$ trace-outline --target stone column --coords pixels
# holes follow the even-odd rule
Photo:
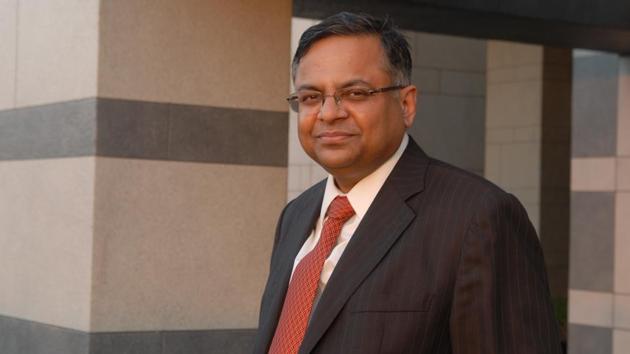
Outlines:
[[[574,50],[572,159],[571,166],[571,251],[569,307],[569,354],[599,353],[606,354],[627,354],[630,344],[630,210],[630,59],[607,53]]]
[[[124,1],[0,0],[0,258],[0,353],[17,353],[234,353],[249,352],[257,323],[259,300],[266,277],[276,219],[286,200],[287,148],[287,105],[291,1]]]
[[[560,302],[556,305],[563,308],[567,295],[568,259],[569,150],[570,146],[571,59],[570,50],[510,42],[488,41],[488,71],[486,127],[486,149],[485,176],[509,192],[517,196],[527,210],[532,222],[538,231],[545,254],[552,296]]]

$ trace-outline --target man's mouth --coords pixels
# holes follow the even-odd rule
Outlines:
[[[355,134],[343,131],[326,131],[321,133],[315,134],[317,139],[324,143],[339,143],[344,141],[355,136]]]

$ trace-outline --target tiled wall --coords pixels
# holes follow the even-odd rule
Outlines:
[[[0,41],[2,48],[0,55],[0,109],[8,109],[96,96],[97,88],[97,73],[99,0],[82,1],[42,0],[25,1],[13,0],[1,0],[0,5]]]
[[[571,50],[502,41],[488,41],[488,87],[487,92],[485,177],[517,196],[526,209],[530,219],[538,231],[545,254],[551,290],[554,297],[567,299],[568,259],[568,226],[570,138],[571,76]]]
[[[627,145],[630,140],[630,59],[613,54],[576,50],[574,54],[573,93],[573,131],[571,189],[571,254],[569,310],[569,353],[574,354],[626,354],[630,349],[630,256],[630,226],[628,222],[630,213],[630,150]]]
[[[0,353],[67,354],[142,352],[179,353],[250,352],[277,216],[286,202],[288,108],[283,100],[288,90],[291,1],[157,1],[0,0],[0,237]]]
[[[484,164],[485,115],[486,75],[486,40],[432,34],[417,32],[406,32],[412,46],[414,63],[412,82],[419,88],[418,109],[416,120],[409,132],[426,152],[432,156],[483,176]]]
[[[483,40],[405,31],[404,32],[411,46],[414,65],[412,81],[419,89],[418,110],[415,122],[409,133],[428,154],[478,174],[483,174],[484,162],[484,145],[486,44]],[[302,150],[297,135],[296,113],[291,112],[289,127],[289,163],[288,200],[293,199],[303,191],[326,176],[326,172],[309,158]],[[292,18],[292,45],[291,56],[295,51],[300,35],[307,28],[318,21],[310,19]]]
[[[505,189],[516,195],[526,208],[534,225],[538,230],[540,210],[540,176],[541,160],[543,80],[543,58],[544,46],[521,44],[512,42],[488,41],[488,85],[486,123],[486,147],[485,176]]]

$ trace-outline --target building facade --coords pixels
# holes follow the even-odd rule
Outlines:
[[[410,133],[429,154],[487,178],[520,198],[537,230],[545,253],[552,294],[571,354],[622,354],[630,351],[630,75],[630,16],[630,5],[617,0],[595,12],[582,1],[543,6],[507,1],[497,10],[490,0],[439,4],[433,1],[368,2],[354,1],[200,1],[0,0],[0,353],[66,354],[119,353],[249,353],[256,330],[259,300],[266,279],[276,219],[286,202],[327,175],[300,150],[294,117],[283,100],[291,90],[290,59],[302,31],[328,14],[341,10],[390,13],[403,29],[413,49],[413,83],[419,87],[419,112]]]

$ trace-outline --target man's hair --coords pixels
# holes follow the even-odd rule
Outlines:
[[[301,60],[306,54],[312,45],[318,41],[331,36],[349,36],[372,35],[378,36],[385,54],[389,71],[393,85],[409,85],[411,81],[412,62],[408,43],[404,36],[393,24],[390,18],[386,17],[381,20],[366,14],[357,14],[346,12],[340,12],[325,19],[321,22],[307,29],[301,36],[292,64],[292,76],[294,80]]]

